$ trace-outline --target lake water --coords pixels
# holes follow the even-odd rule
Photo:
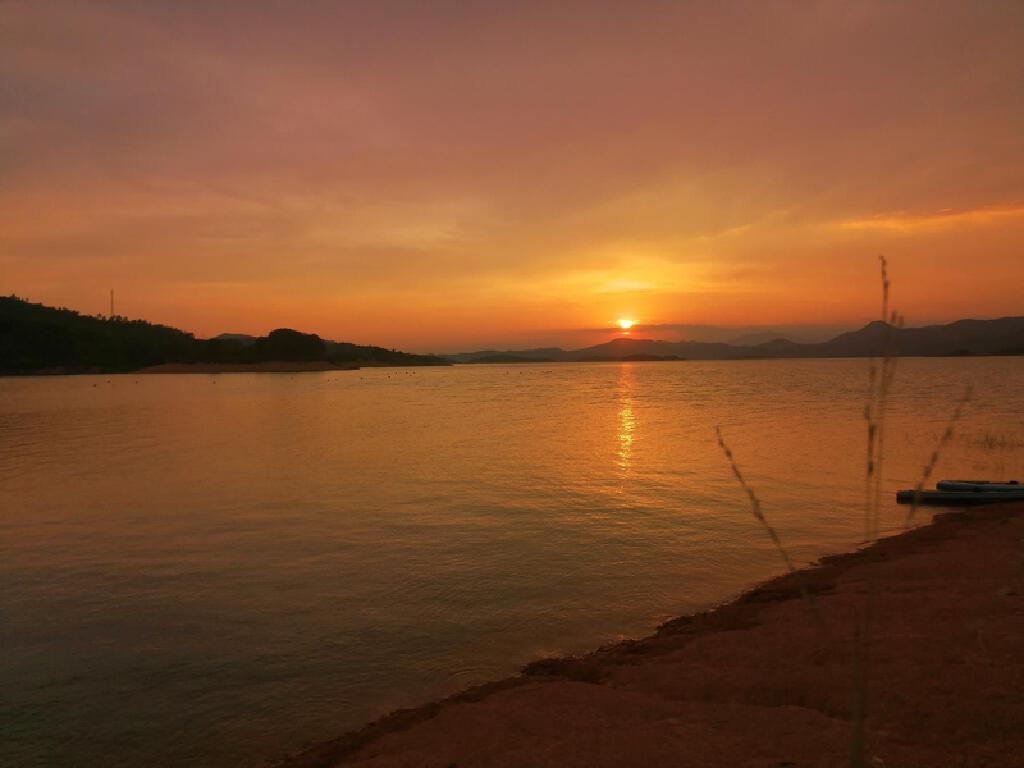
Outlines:
[[[714,439],[718,424],[796,561],[851,548],[862,539],[865,360],[805,360],[503,366],[364,370],[356,372],[0,379],[1,764],[13,766],[254,766],[380,715],[510,673],[536,656],[584,651],[619,637],[649,633],[661,619],[714,605],[783,568],[751,514]],[[913,485],[967,382],[976,392],[935,476],[1024,476],[1024,358],[900,359],[888,425],[883,526],[898,529],[906,511],[891,502],[892,490]]]

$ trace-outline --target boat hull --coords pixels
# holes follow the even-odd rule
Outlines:
[[[1024,489],[1002,491],[984,491],[924,490],[920,491],[908,490],[898,491],[896,497],[897,503],[904,504],[915,503],[915,495],[919,505],[937,505],[960,506],[985,504],[1016,501],[1024,501]]]
[[[1010,481],[1005,482],[964,480],[954,481],[943,480],[938,482],[936,486],[939,491],[966,491],[989,492],[1024,492],[1024,486],[1018,483]]]

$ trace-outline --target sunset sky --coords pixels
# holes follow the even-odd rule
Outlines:
[[[92,313],[106,312],[109,288],[117,290],[118,313],[182,327],[199,335],[293,327],[336,339],[427,351],[563,343],[627,317],[642,325],[860,325],[878,313],[877,253],[890,259],[896,305],[915,323],[1024,313],[1024,2],[977,2],[485,2],[76,2],[0,1],[0,292]]]

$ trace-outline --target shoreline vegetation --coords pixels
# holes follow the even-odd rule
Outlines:
[[[385,348],[324,340],[317,335],[284,328],[273,330],[265,338],[231,333],[203,340],[176,328],[120,317],[91,317],[70,310],[49,307],[12,296],[0,298],[0,375],[153,373],[300,372],[307,371],[354,370],[361,367],[451,365],[449,361],[430,355],[413,354]]]
[[[856,605],[872,592],[872,663],[865,676],[873,704],[865,735],[869,765],[929,766],[946,765],[1010,768],[1024,751],[1024,659],[1019,652],[1024,630],[1024,503],[939,513],[930,524],[883,539],[852,552],[822,558],[818,563],[764,582],[712,610],[668,620],[647,638],[618,642],[579,657],[541,659],[526,665],[518,676],[479,685],[440,701],[394,712],[349,733],[273,763],[276,768],[325,768],[338,765],[374,766],[608,766],[685,765],[722,766],[836,766],[848,763],[850,724],[856,710],[850,679],[853,651],[848,641],[857,619]],[[812,622],[805,595],[813,595],[818,618]]]
[[[12,296],[0,297],[0,375],[43,375],[144,372],[157,367],[164,373],[218,372],[290,372],[320,370],[352,370],[359,367],[402,366],[447,366],[455,364],[509,364],[578,362],[634,362],[872,357],[884,342],[891,348],[893,356],[996,356],[1024,354],[1024,316],[987,320],[962,320],[946,324],[904,329],[878,320],[822,343],[800,343],[781,338],[753,345],[632,338],[617,338],[606,343],[575,350],[548,348],[507,351],[487,350],[438,356],[323,339],[319,336],[281,327],[260,338],[245,334],[224,334],[205,340],[175,328],[117,316],[87,316],[68,309],[49,307]]]

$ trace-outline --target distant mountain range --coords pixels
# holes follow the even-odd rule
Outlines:
[[[819,343],[800,343],[781,338],[746,344],[688,341],[675,342],[624,337],[608,342],[575,350],[544,348],[521,350],[487,350],[446,355],[447,359],[460,363],[570,362],[638,360],[716,360],[774,358],[863,357],[881,354],[884,347],[897,356],[1015,355],[1024,354],[1024,317],[1019,316],[988,320],[962,320],[943,325],[934,325],[917,328],[898,328],[877,320],[858,330],[840,334],[828,341]]]
[[[878,321],[819,343],[801,343],[782,338],[747,344],[699,341],[668,341],[622,337],[609,342],[573,350],[552,347],[521,350],[486,350],[438,357],[328,340],[289,329],[277,329],[264,338],[241,334],[223,334],[212,339],[199,339],[178,329],[120,317],[96,317],[33,303],[12,296],[0,298],[0,374],[44,372],[126,371],[170,364],[244,366],[279,361],[341,365],[448,365],[452,363],[512,363],[604,361],[719,360],[774,358],[855,357],[877,355],[887,348],[891,354],[905,356],[1024,355],[1024,317],[1008,317],[992,320],[961,320],[954,323],[913,328],[897,328]]]
[[[816,343],[826,341],[855,327],[849,324],[813,324],[737,325],[725,326],[704,324],[661,323],[651,324],[645,323],[633,327],[633,333],[641,337],[648,335],[654,338],[670,338],[712,343],[724,343],[732,345],[754,345],[780,338],[802,343]],[[576,340],[562,343],[563,348],[574,349],[594,344],[607,339],[610,328],[606,326],[556,331],[561,338]]]

